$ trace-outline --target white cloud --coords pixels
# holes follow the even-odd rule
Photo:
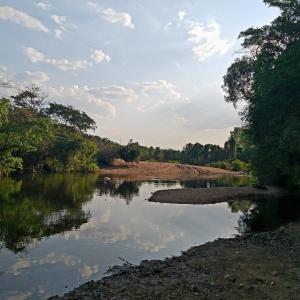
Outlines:
[[[98,64],[104,61],[109,62],[111,59],[111,57],[103,52],[102,50],[93,50],[93,51],[90,56],[91,58],[92,59]]]
[[[58,25],[63,25],[66,21],[66,16],[52,15],[51,14],[51,19]]]
[[[11,7],[7,6],[0,6],[0,19],[21,25],[21,26],[37,31],[45,32],[49,32],[49,29],[42,24],[42,22],[35,18],[23,12]]]
[[[180,93],[174,85],[165,80],[156,80],[158,81],[142,82],[136,83],[130,87],[117,85],[94,87],[76,85],[69,87],[48,87],[46,93],[56,98],[61,99],[62,102],[69,103],[76,101],[76,106],[80,106],[88,112],[100,116],[116,116],[117,108],[122,106],[127,108],[129,104],[138,111],[146,111],[153,110],[159,107],[166,106],[171,110],[185,103],[189,103],[189,99]],[[185,123],[182,115],[181,119],[177,119],[178,122]]]
[[[182,94],[173,84],[165,80],[156,80],[158,81],[139,82],[130,87],[117,85],[94,87],[73,85],[73,87],[56,89],[57,94],[53,96],[59,96],[64,99],[71,98],[80,100],[84,99],[93,107],[97,106],[102,108],[105,112],[99,112],[99,115],[108,115],[115,116],[117,111],[117,107],[124,105],[131,105],[139,111],[147,111],[155,109],[162,106],[167,106],[171,109],[185,103],[189,103],[189,99]],[[95,109],[91,108],[91,110],[94,114]]]
[[[88,5],[91,7],[92,11],[98,13],[101,17],[104,20],[110,23],[115,24],[119,24],[125,27],[133,28],[134,30],[135,26],[132,21],[132,17],[129,13],[123,12],[118,12],[116,11],[112,8],[102,9],[97,2],[93,1],[87,1]]]
[[[38,2],[36,5],[37,7],[45,11],[52,9],[53,7],[51,4],[42,2]]]
[[[192,23],[188,32],[189,37],[188,40],[192,43],[193,47],[192,49],[195,56],[199,62],[201,62],[214,55],[223,55],[232,47],[232,43],[225,39],[221,39],[221,28],[219,24],[214,20],[207,24],[195,22]]]
[[[173,24],[172,22],[168,22],[163,28],[164,31],[169,31]]]
[[[137,109],[140,111],[144,111],[154,109],[161,106],[168,105],[172,109],[176,105],[180,103],[188,103],[189,99],[182,94],[173,84],[165,80],[159,80],[155,81],[150,81],[146,82],[136,83],[135,90],[137,97]]]
[[[88,88],[89,93],[106,101],[113,103],[131,103],[137,100],[138,96],[136,92],[132,89],[126,87],[115,85],[111,85],[113,86],[100,87],[92,88]]]
[[[72,85],[74,86],[68,87],[61,86],[55,87],[44,87],[47,94],[60,100],[60,102],[71,104],[72,102],[72,106],[76,101],[76,107],[77,107],[98,116],[116,116],[116,107],[111,103],[98,94],[93,92],[93,88],[86,86]]]
[[[55,38],[60,39],[64,38],[63,37],[63,31],[60,29],[55,29],[54,32]]]
[[[31,61],[32,62],[34,63],[43,62],[47,59],[46,58],[44,54],[38,51],[31,47],[23,47],[23,49],[25,53]]]
[[[184,19],[187,14],[187,12],[185,11],[179,11],[178,13],[178,17],[179,21],[183,21]]]
[[[92,62],[86,59],[80,60],[70,60],[65,58],[63,59],[48,58],[45,54],[31,47],[23,47],[23,50],[26,55],[30,60],[31,62],[36,63],[45,63],[58,67],[60,70],[65,71],[75,71],[85,69],[92,66],[93,64]],[[90,56],[90,58],[98,64],[98,63],[105,62],[103,61],[109,62],[111,59],[109,55],[100,50],[94,50]]]
[[[52,15],[50,17],[54,23],[58,26],[58,28],[54,30],[54,36],[58,39],[62,39],[65,32],[67,32],[71,29],[73,29],[77,28],[77,26],[73,24],[67,23],[67,18],[66,16]]]
[[[88,1],[87,4],[91,7],[97,9],[99,8],[97,3],[92,1]]]
[[[119,24],[123,26],[128,27],[133,29],[135,27],[133,23],[132,22],[132,18],[130,14],[123,12],[117,12],[113,9],[112,8],[108,8],[108,9],[101,11],[101,15],[102,19],[110,23],[114,23]]]
[[[38,84],[42,84],[48,82],[50,78],[49,77],[45,72],[39,71],[33,71],[35,72],[29,71],[24,71],[24,72],[17,74],[13,76],[13,80],[17,83],[19,83],[23,85],[27,85],[31,83]]]
[[[26,71],[19,73],[13,74],[9,73],[7,69],[5,68],[2,69],[0,65],[0,82],[8,83],[7,84],[6,88],[0,87],[0,95],[3,96],[8,96],[15,93],[16,91],[24,88],[30,85],[31,84],[39,85],[40,86],[44,86],[44,84],[50,80],[49,76],[45,72],[39,71]]]
[[[56,66],[57,67],[61,70],[63,71],[67,71],[71,70],[74,71],[84,69],[91,66],[93,64],[87,60],[79,60],[59,59],[49,58],[44,54],[31,47],[23,47],[24,52],[31,61],[31,62],[36,63],[45,63]]]

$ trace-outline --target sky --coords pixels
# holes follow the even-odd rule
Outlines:
[[[222,79],[231,63],[240,55],[241,41],[237,39],[239,32],[253,26],[258,27],[268,23],[278,15],[278,10],[267,7],[260,0],[97,0],[86,1],[82,0],[0,0],[0,80],[8,80],[20,88],[34,84],[40,86],[49,100],[73,106],[88,113],[96,122],[98,127],[94,134],[125,144],[131,139],[143,145],[179,149],[189,142],[211,143],[223,145],[233,127],[241,125],[238,113],[231,104],[225,102],[221,87]],[[1,90],[1,96],[16,91]]]

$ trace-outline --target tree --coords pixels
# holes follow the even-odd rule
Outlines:
[[[72,127],[79,130],[83,132],[85,132],[88,130],[95,130],[96,128],[96,124],[94,120],[88,116],[85,112],[75,109],[71,106],[66,106],[52,102],[46,110],[46,114],[54,119],[59,123]]]
[[[225,143],[224,145],[224,149],[226,153],[226,158],[230,160],[238,159],[244,162],[248,162],[250,161],[253,149],[253,146],[249,137],[248,130],[244,128],[235,127],[233,131],[230,132],[230,135],[228,139]]]
[[[8,174],[17,170],[22,170],[23,166],[23,160],[22,156],[26,153],[31,152],[36,150],[38,145],[43,139],[48,126],[48,120],[41,118],[25,118],[17,120],[15,117],[13,108],[8,99],[4,98],[0,100],[0,174],[8,175]]]
[[[140,146],[138,143],[134,143],[133,140],[130,140],[128,144],[126,146],[122,146],[120,149],[119,154],[120,154],[120,158],[128,162],[130,162],[137,161],[140,155]]]
[[[278,7],[281,11],[280,15],[269,25],[258,28],[250,28],[240,34],[244,40],[242,45],[247,51],[243,57],[238,59],[230,66],[224,79],[225,100],[236,105],[243,100],[246,104],[242,114],[245,125],[253,144],[253,164],[255,173],[262,182],[278,184],[285,186],[300,187],[300,75],[300,2],[296,0],[265,0],[266,5]]]
[[[13,101],[12,102],[12,107],[13,105],[15,109],[23,110],[24,111],[30,112],[33,114],[37,114],[42,113],[43,109],[44,110],[47,103],[46,100],[47,96],[43,95],[40,88],[34,85],[30,86],[32,87],[27,87],[27,88],[16,95],[11,97]]]
[[[41,92],[39,88],[33,86],[24,90],[9,98],[0,100],[0,175],[7,175],[10,173],[23,170],[58,172],[93,171],[97,170],[96,157],[97,146],[93,139],[84,132],[89,129],[95,129],[95,121],[85,113],[68,106],[52,103],[48,104],[45,97]]]

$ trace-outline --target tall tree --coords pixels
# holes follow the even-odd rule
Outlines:
[[[280,9],[280,15],[269,25],[258,28],[250,28],[240,34],[240,38],[244,39],[242,45],[246,52],[244,56],[236,60],[229,68],[224,78],[225,100],[236,105],[243,100],[246,104],[242,114],[245,124],[254,145],[253,163],[255,172],[261,181],[267,183],[273,183],[286,186],[300,187],[300,62],[300,0],[263,0],[266,4]]]

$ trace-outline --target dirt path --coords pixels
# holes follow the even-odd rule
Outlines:
[[[240,175],[240,173],[210,167],[196,166],[173,163],[151,162],[142,162],[135,163],[123,163],[117,162],[114,167],[106,168],[102,168],[100,171],[101,174],[105,176],[122,176],[130,178],[149,179],[157,178],[166,179],[180,179],[193,178],[206,177],[204,178],[213,177],[217,177],[227,175]]]
[[[212,188],[195,188],[179,189],[161,190],[156,192],[150,197],[149,201],[152,202],[168,203],[187,204],[211,204],[224,202],[232,200],[245,199],[249,198],[254,199],[258,197],[275,195],[277,196],[286,194],[284,193],[286,192],[278,188],[273,187],[269,187],[265,189],[259,189],[251,187],[216,187]]]
[[[115,274],[97,282],[93,281],[86,283],[63,297],[55,297],[51,299],[131,299],[238,299],[249,299],[253,300],[260,299],[288,300],[300,299],[300,222],[284,226],[274,232],[262,233],[242,238],[222,239],[189,249],[180,256],[162,260],[144,261],[138,266],[126,266],[119,268],[115,268]]]

